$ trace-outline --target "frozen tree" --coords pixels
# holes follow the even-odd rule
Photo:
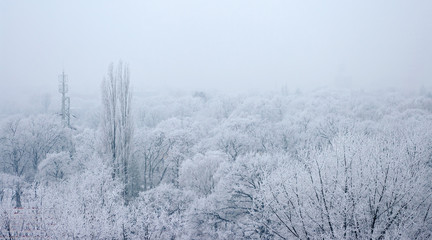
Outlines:
[[[103,82],[102,93],[103,112],[102,117],[103,138],[106,148],[106,153],[110,156],[113,168],[113,178],[120,178],[125,187],[123,194],[125,198],[128,196],[128,188],[129,184],[128,175],[129,163],[131,152],[131,144],[133,133],[133,129],[131,113],[131,93],[129,75],[129,69],[127,65],[123,66],[122,62],[119,62],[115,71],[112,63],[109,67],[107,77]]]
[[[31,164],[34,171],[36,171],[41,160],[45,158],[48,153],[59,151],[70,151],[71,149],[70,142],[68,138],[67,129],[65,129],[57,117],[48,115],[40,115],[35,117],[24,119],[27,137],[26,141],[27,143],[27,149]]]
[[[52,181],[59,181],[66,178],[68,175],[72,174],[71,160],[69,152],[61,152],[59,153],[48,154],[46,158],[39,164],[38,171],[38,176],[39,180]]]
[[[301,239],[310,238],[363,239],[367,238],[374,239],[394,238],[398,236],[408,239],[419,238],[424,238],[424,229],[432,223],[427,213],[431,205],[431,187],[428,181],[431,175],[431,168],[426,165],[425,159],[419,158],[410,158],[403,138],[397,139],[391,135],[370,137],[354,134],[340,136],[332,141],[332,147],[328,147],[323,151],[313,151],[303,154],[304,159],[298,162],[287,163],[279,168],[264,184],[263,201],[265,209],[263,214],[271,220],[266,225],[271,232],[282,238],[296,238]]]
[[[258,139],[256,133],[258,122],[255,118],[251,117],[246,118],[230,118],[226,120],[215,130],[218,134],[217,136],[216,143],[218,150],[223,151],[233,162],[240,156],[245,154],[249,152],[257,152],[261,147]]]
[[[131,205],[129,218],[131,237],[133,239],[187,239],[186,234],[187,221],[186,212],[195,197],[194,193],[175,188],[171,185],[164,184],[140,194]]]
[[[26,158],[26,150],[27,144],[22,127],[22,119],[13,119],[8,121],[5,125],[2,130],[2,139],[1,137],[2,145],[2,154],[3,164],[4,171],[12,173],[19,177],[23,175],[25,170],[28,166],[28,158]]]
[[[181,186],[187,189],[192,190],[198,194],[198,196],[204,196],[208,195],[213,192],[214,189],[219,180],[216,173],[219,168],[219,165],[225,162],[225,156],[220,152],[207,152],[205,155],[201,154],[197,154],[191,159],[184,161],[180,169],[180,177],[179,181],[181,184]]]
[[[15,201],[15,207],[22,207],[21,195],[22,197],[22,188],[24,176],[26,172],[29,167],[29,163],[28,158],[26,155],[26,151],[27,143],[25,138],[21,119],[12,119],[7,121],[5,125],[2,130],[2,136],[1,140],[2,144],[2,149],[3,171],[7,172],[11,174],[16,177],[17,181],[14,181],[15,188],[13,198]]]
[[[122,197],[123,187],[118,180],[112,178],[112,168],[104,163],[103,160],[97,157],[88,159],[82,171],[70,176],[67,181],[57,182],[52,182],[46,185],[42,183],[37,189],[37,194],[36,205],[40,210],[44,221],[43,223],[49,236],[54,238],[87,239],[105,239],[110,238],[123,239],[124,231],[123,227],[126,223],[126,208],[123,203],[124,201]]]
[[[262,213],[263,205],[260,196],[263,181],[275,168],[280,157],[276,156],[264,155],[265,156],[248,154],[239,158],[234,162],[228,162],[221,165],[217,173],[216,173],[220,179],[212,194],[197,201],[192,207],[195,208],[191,214],[191,235],[194,238],[212,238],[231,239],[250,238],[257,239],[262,238],[266,239],[271,237],[272,235],[261,221],[263,217]]]
[[[185,119],[171,118],[160,123],[157,128],[162,129],[166,133],[168,138],[172,144],[168,152],[167,156],[166,161],[169,166],[166,178],[167,178],[167,182],[173,183],[175,187],[179,187],[180,183],[180,170],[181,166],[186,159],[191,158],[194,153],[194,145],[198,142],[197,135],[201,132],[197,129],[194,129],[193,123],[193,119],[187,118]]]
[[[169,168],[168,155],[174,143],[173,139],[168,138],[165,133],[159,130],[152,131],[140,131],[137,135],[137,145],[136,145],[134,157],[140,160],[143,183],[142,188],[145,191],[153,188],[160,184],[164,179],[167,173]]]

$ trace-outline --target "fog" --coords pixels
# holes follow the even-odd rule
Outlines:
[[[342,239],[432,239],[432,33],[432,1],[365,0],[361,1],[222,0],[66,1],[44,0],[0,0],[0,239]],[[68,82],[58,82],[61,73],[68,75]]]
[[[14,102],[47,93],[57,96],[57,79],[63,68],[69,76],[71,95],[97,95],[100,91],[100,85],[110,62],[121,60],[130,64],[132,86],[135,91],[141,92],[165,89],[193,91],[215,90],[225,92],[276,91],[283,87],[293,91],[297,89],[313,89],[325,86],[360,88],[395,88],[417,90],[424,86],[431,86],[432,72],[432,14],[432,1],[276,1],[236,0],[200,1],[196,0],[120,1],[22,1],[4,0],[0,2],[0,82],[3,104]]]

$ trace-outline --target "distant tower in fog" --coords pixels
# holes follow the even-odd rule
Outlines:
[[[68,91],[68,81],[67,74],[66,76],[63,69],[61,76],[60,74],[59,77],[59,93],[63,94],[62,95],[61,113],[62,119],[65,125],[69,127],[70,127],[70,98],[66,96],[66,94]]]

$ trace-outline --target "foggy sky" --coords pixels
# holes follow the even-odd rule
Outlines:
[[[196,90],[214,89],[224,91],[274,90],[286,85],[288,89],[309,88],[338,84],[354,87],[379,87],[418,88],[422,85],[430,86],[432,82],[432,1],[401,1],[397,0],[381,1],[372,0],[360,1],[218,0],[213,1],[197,0],[89,1],[25,1],[1,0],[0,5],[0,82],[2,97],[13,99],[24,94],[57,93],[57,76],[64,69],[69,76],[71,94],[99,94],[101,82],[111,61],[122,60],[130,65],[132,85],[136,91],[158,90],[162,88]]]

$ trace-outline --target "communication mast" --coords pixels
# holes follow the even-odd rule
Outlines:
[[[68,91],[68,79],[67,74],[66,76],[63,69],[61,76],[60,74],[59,77],[59,93],[63,94],[62,95],[62,100],[61,113],[62,119],[65,125],[69,127],[70,127],[70,98],[66,96],[66,94]]]

